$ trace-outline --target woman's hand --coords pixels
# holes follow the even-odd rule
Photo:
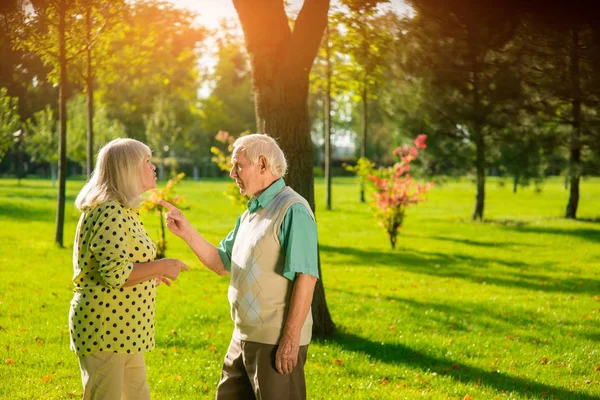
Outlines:
[[[176,259],[170,258],[165,258],[157,261],[161,264],[161,268],[162,272],[158,278],[166,283],[165,280],[173,281],[177,279],[178,276],[182,269],[188,271],[189,271],[189,267],[181,261]]]
[[[174,234],[184,240],[189,236],[189,234],[193,229],[188,220],[184,217],[182,212],[176,207],[170,203],[160,199],[159,203],[161,205],[169,210],[165,215],[166,219],[166,225],[169,230]]]

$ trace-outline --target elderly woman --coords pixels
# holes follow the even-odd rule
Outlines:
[[[150,399],[150,392],[146,379],[144,353],[154,349],[155,283],[162,281],[169,285],[171,280],[175,280],[182,269],[189,270],[186,265],[175,259],[154,260],[157,248],[147,234],[136,209],[144,192],[156,187],[155,166],[150,162],[151,151],[147,145],[132,139],[116,139],[105,145],[99,152],[95,169],[76,199],[75,205],[82,213],[75,236],[73,259],[74,274],[73,278],[74,292],[69,315],[70,347],[78,355],[84,389],[84,399]]]

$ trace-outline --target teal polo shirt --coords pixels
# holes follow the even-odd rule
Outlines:
[[[318,278],[318,268],[317,231],[315,222],[305,207],[300,203],[295,203],[287,210],[278,233],[278,238],[286,257],[283,276],[290,280],[294,280],[296,273],[309,274]],[[251,215],[261,208],[265,208],[280,191],[286,186],[283,177],[273,183],[260,195],[256,198],[251,198],[248,202],[248,211]],[[221,241],[218,250],[219,255],[226,269],[230,272],[232,252],[240,224],[241,216],[237,219],[234,229]]]

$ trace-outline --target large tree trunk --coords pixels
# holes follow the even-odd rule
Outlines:
[[[570,75],[572,95],[572,123],[571,136],[569,145],[570,147],[569,170],[570,190],[568,204],[566,210],[565,217],[575,219],[577,211],[579,199],[579,189],[581,173],[581,103],[582,99],[579,72],[579,45],[579,38],[577,30],[572,31],[572,40],[570,52]]]
[[[94,144],[93,120],[94,112],[93,92],[94,94],[93,83],[92,52],[92,43],[91,32],[92,28],[91,13],[91,5],[88,5],[86,11],[87,57],[87,72],[86,79],[87,101],[87,160],[86,164],[87,168],[87,176],[90,177],[93,170]]]
[[[66,107],[67,85],[66,54],[66,8],[67,10],[66,0],[59,0],[58,6],[59,22],[58,38],[59,44],[59,138],[58,161],[58,193],[56,219],[55,242],[61,247],[63,247],[63,236],[65,208],[66,184],[66,144],[67,122],[67,112]]]
[[[309,73],[318,49],[327,20],[329,0],[306,0],[297,18],[292,33],[282,0],[233,0],[244,31],[246,46],[251,61],[258,133],[267,133],[276,138],[285,153],[289,167],[286,182],[306,199],[314,211],[314,189],[312,145],[308,123],[308,108],[307,103],[309,79]],[[313,299],[312,308],[314,322],[313,331],[316,337],[331,337],[335,327],[326,304],[322,280],[318,279]],[[322,279],[321,266],[319,261],[319,273]]]

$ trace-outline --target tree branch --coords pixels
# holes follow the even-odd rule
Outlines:
[[[329,0],[305,0],[302,8],[296,20],[290,43],[288,57],[287,61],[293,63],[303,70],[310,70],[320,45],[324,30],[328,20]],[[292,53],[294,57],[289,57]]]

